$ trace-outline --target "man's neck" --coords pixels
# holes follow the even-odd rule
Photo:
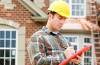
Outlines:
[[[58,31],[53,29],[50,25],[46,25],[46,27],[50,30],[55,33],[59,32]]]

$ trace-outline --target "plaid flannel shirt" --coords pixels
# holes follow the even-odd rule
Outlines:
[[[48,29],[49,28],[44,27],[43,28],[31,36],[31,37],[28,43],[28,47],[27,47],[30,59],[30,61],[32,64],[33,65],[59,65],[59,63],[60,63],[66,59],[66,58],[63,52],[64,52],[65,49],[69,46],[71,45],[67,42],[67,40],[63,38],[59,32],[56,34],[55,34]],[[65,64],[68,65],[73,65],[75,64],[67,63],[69,64]]]

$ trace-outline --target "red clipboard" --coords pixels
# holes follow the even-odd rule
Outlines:
[[[89,50],[90,48],[90,46],[87,46],[83,48],[77,52],[72,56],[61,63],[58,65],[65,65],[71,61],[71,59],[73,59],[77,57],[77,55],[80,55],[85,52]]]

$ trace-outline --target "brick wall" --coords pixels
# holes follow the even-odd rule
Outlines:
[[[91,21],[91,23],[93,23],[96,24],[96,8],[94,6],[95,5],[95,2],[92,3],[90,3],[87,1],[88,6],[87,4],[88,12],[89,12],[89,15],[86,18],[87,18],[87,20]],[[95,15],[95,16],[92,16],[92,15]],[[94,18],[95,20],[93,20]],[[90,0],[93,1],[93,0]],[[92,7],[93,6],[93,7]],[[90,17],[91,16],[91,17]]]
[[[46,6],[41,9],[46,13],[48,13],[48,10],[47,10],[49,6],[49,0],[44,0],[44,2]]]
[[[98,21],[99,28],[100,26],[100,3],[96,2],[96,3],[97,8],[96,6],[97,11]],[[100,28],[99,29],[100,31]]]
[[[20,26],[25,26],[26,28],[26,45],[25,45],[27,48],[27,42],[31,35],[40,29],[41,29],[42,26],[46,24],[44,23],[38,23],[31,20],[32,15],[27,9],[26,11],[26,7],[25,9],[17,0],[12,0],[12,4],[13,4],[17,5],[12,9],[5,9],[4,5],[1,5],[0,3],[0,18],[8,20],[14,20],[12,21],[16,22],[20,24]],[[29,59],[27,51],[27,50],[26,48],[25,58],[26,56],[25,61],[25,65],[31,65]],[[41,9],[45,10],[44,11],[46,10],[47,6]],[[46,2],[46,0],[45,1],[46,5],[48,2]],[[1,1],[2,0],[0,0],[0,1]]]

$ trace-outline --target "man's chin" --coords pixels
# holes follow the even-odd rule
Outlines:
[[[59,31],[62,29],[60,28],[56,29]]]

